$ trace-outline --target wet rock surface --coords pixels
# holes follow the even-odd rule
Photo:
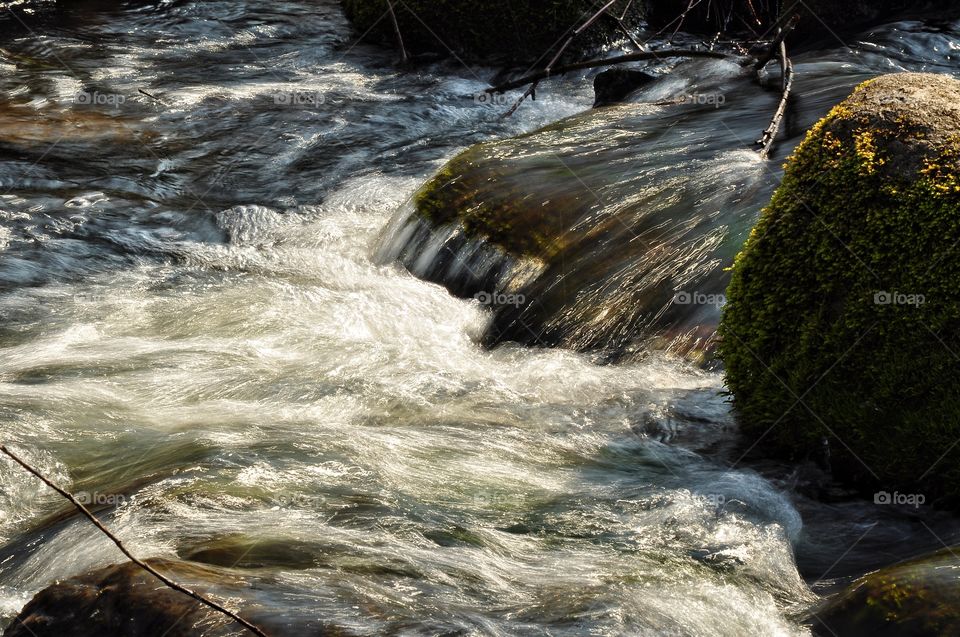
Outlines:
[[[833,635],[869,635],[875,637],[935,637],[960,634],[960,557],[955,549],[945,549],[934,554],[885,568],[865,576],[840,593],[813,609],[809,619],[814,633],[818,637]]]
[[[133,563],[128,562],[102,568],[52,585],[39,592],[25,607],[4,633],[4,637],[154,637],[161,635],[169,637],[228,637],[250,634],[228,618],[180,592],[171,589]],[[187,585],[214,579],[242,587],[242,580],[210,568],[167,560],[151,560],[151,565]]]

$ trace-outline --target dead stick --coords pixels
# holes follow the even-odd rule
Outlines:
[[[517,99],[511,107],[504,113],[500,117],[500,119],[505,119],[510,117],[520,106],[525,99],[533,94],[535,100],[535,93],[539,81],[534,81],[528,88],[521,97]]]
[[[644,49],[643,45],[638,41],[626,26],[622,20],[616,16],[611,14],[607,14],[617,25],[618,27],[628,39],[639,51],[643,51]]]
[[[674,31],[668,39],[668,42],[672,45],[674,38],[679,31],[683,24],[687,16],[690,12],[694,8],[702,1],[700,0],[690,0],[687,8],[679,17],[679,21]]]
[[[757,143],[761,145],[760,154],[761,159],[767,159],[769,155],[780,128],[787,106],[793,82],[793,66],[787,55],[785,42],[781,41],[780,46],[781,71],[782,75],[782,89],[781,98],[776,111],[768,127],[763,133]]]
[[[776,36],[765,53],[759,57],[754,65],[754,69],[758,71],[762,70],[765,65],[780,51],[780,46],[786,37],[798,24],[800,17],[799,15],[794,15],[781,30],[780,28]]]
[[[486,93],[502,93],[546,78],[553,74],[562,74],[572,71],[599,67],[634,61],[680,57],[693,57],[723,59],[731,57],[725,54],[711,51],[687,50],[677,49],[675,50],[647,51],[628,54],[606,59],[597,59],[580,62],[558,67],[550,72],[544,70],[486,89]]]
[[[213,601],[181,585],[166,577],[144,562],[138,559],[127,550],[119,539],[108,530],[90,511],[71,494],[54,483],[33,467],[9,450],[6,446],[0,445],[0,451],[69,501],[87,518],[118,547],[121,552],[135,564],[149,573],[169,587],[190,597],[227,616],[243,626],[259,637],[268,637],[263,631],[241,617]]]
[[[160,98],[152,94],[141,88],[139,88],[138,91],[139,93],[144,95],[162,104],[164,102]]]
[[[611,0],[605,5],[572,33],[560,48],[545,69],[548,75],[567,48],[573,41],[579,35],[588,28],[613,5],[618,1],[616,0]]]
[[[616,0],[611,0],[594,14],[584,23],[574,30],[561,46],[542,72],[544,77],[549,77],[552,72],[553,68],[567,48],[574,40],[580,34],[591,25],[613,5],[618,1]],[[535,100],[535,92],[539,80],[534,80],[531,87],[519,98],[515,102],[508,111],[501,116],[502,119],[509,117],[515,112],[527,97],[533,95]]]
[[[402,61],[405,65],[408,61],[408,56],[405,47],[402,35],[394,8],[393,4],[393,0],[386,0],[391,18],[397,38],[402,57]]]

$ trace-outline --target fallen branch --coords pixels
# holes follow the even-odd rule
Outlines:
[[[622,12],[620,16],[608,12],[606,15],[616,22],[617,26],[639,51],[645,50],[643,44],[639,42],[626,26],[624,22],[632,5],[634,0],[628,0],[625,4]]]
[[[779,29],[776,36],[764,54],[759,56],[753,68],[757,71],[761,71],[771,59],[780,51],[781,45],[784,41],[786,37],[797,25],[800,19],[800,15],[796,14],[786,23],[782,29]]]
[[[782,120],[786,112],[794,76],[792,63],[788,57],[785,43],[781,40],[780,45],[781,77],[781,99],[769,125],[757,142],[761,147],[759,152],[762,159],[767,159],[769,155],[780,128]]]
[[[555,74],[559,75],[572,71],[612,65],[627,62],[682,57],[723,59],[732,57],[726,54],[709,51],[675,49],[677,50],[647,51],[628,54],[606,59],[597,59],[574,63],[556,68],[551,71],[544,70],[486,89],[487,93],[494,94],[503,92],[521,87],[531,83],[535,84]]]
[[[585,30],[591,26],[595,21],[617,2],[617,0],[610,0],[604,5],[585,22],[572,32],[559,49],[544,69],[545,77],[549,77],[552,71],[554,66],[568,47],[574,40],[578,36]],[[524,93],[500,119],[511,116],[528,96],[535,96],[535,92],[540,79],[532,81],[532,84]]]
[[[246,620],[215,602],[183,586],[161,574],[152,567],[134,556],[127,550],[119,539],[114,535],[81,503],[71,494],[57,485],[47,478],[39,471],[20,458],[4,446],[0,444],[0,451],[52,489],[68,500],[82,514],[87,518],[118,547],[121,552],[135,564],[159,580],[168,587],[182,593],[207,606],[225,615],[241,625],[259,637],[268,637],[264,632]]]

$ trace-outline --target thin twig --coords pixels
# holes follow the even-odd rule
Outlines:
[[[769,125],[757,142],[761,147],[759,154],[762,159],[768,158],[780,128],[782,120],[785,114],[792,86],[794,76],[792,63],[788,57],[785,43],[781,39],[780,46],[780,55],[782,79],[781,83],[782,89],[780,102]]]
[[[677,25],[670,37],[668,38],[668,42],[672,45],[674,37],[675,37],[681,28],[687,16],[702,0],[690,0],[686,9],[679,17]]]
[[[800,15],[796,14],[780,29],[779,28],[776,36],[764,54],[759,56],[753,68],[757,71],[762,70],[765,65],[780,51],[780,46],[786,37],[797,25],[800,19]]]
[[[634,61],[680,57],[684,57],[724,59],[732,57],[726,54],[711,51],[677,49],[671,50],[647,51],[627,54],[605,59],[597,59],[574,63],[556,68],[549,72],[544,70],[486,89],[486,93],[500,93],[543,80],[553,74],[562,74],[572,71],[599,67]]]
[[[508,111],[501,116],[501,119],[511,116],[528,96],[534,96],[539,79],[549,77],[553,70],[554,66],[574,39],[593,24],[600,16],[606,13],[609,8],[615,4],[618,0],[609,0],[600,10],[593,14],[590,18],[571,33],[561,46],[542,72],[544,75],[540,78],[532,81],[532,85],[512,106]]]
[[[644,50],[643,44],[638,41],[621,19],[616,16],[611,14],[606,14],[613,20],[614,20],[618,27],[628,39],[636,48],[639,52]]]
[[[69,501],[82,514],[113,542],[123,554],[135,564],[159,580],[167,586],[192,598],[225,615],[238,623],[259,637],[268,637],[263,631],[243,618],[213,601],[181,585],[165,576],[129,552],[118,538],[114,535],[81,503],[70,493],[57,485],[32,466],[9,450],[6,446],[0,445],[0,451]]]
[[[637,49],[640,51],[644,50],[643,44],[639,42],[626,26],[624,22],[632,5],[634,0],[628,0],[624,6],[623,12],[619,16],[614,13],[607,13],[607,15],[615,21],[620,29]]]
[[[163,100],[141,88],[138,88],[138,93],[139,93],[152,99],[163,104]]]
[[[401,52],[403,65],[408,62],[408,55],[406,50],[396,14],[394,9],[393,0],[386,0],[390,16],[393,24],[399,47]]]

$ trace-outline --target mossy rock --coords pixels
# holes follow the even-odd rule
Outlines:
[[[445,56],[453,55],[466,62],[517,64],[532,64],[539,60],[544,66],[551,56],[541,59],[546,52],[554,50],[571,32],[595,13],[599,7],[583,0],[479,0],[471,2],[460,0],[394,0],[395,12],[405,46],[413,53],[437,53]],[[397,46],[395,29],[388,13],[387,0],[342,0],[347,17],[361,34],[391,46]],[[597,21],[576,39],[568,50],[569,57],[574,57],[623,37],[615,21],[609,17]],[[626,25],[636,26],[641,18],[643,3],[620,0],[609,12],[621,15],[627,8]]]
[[[813,609],[808,620],[816,637],[863,635],[873,637],[935,637],[960,634],[960,559],[955,549],[946,549],[934,554],[892,566],[864,576],[845,590]]]
[[[723,119],[719,110],[681,102],[667,107],[634,103],[594,109],[525,135],[474,145],[451,160],[406,203],[383,237],[377,252],[379,262],[399,261],[418,277],[443,285],[455,295],[478,300],[493,311],[482,341],[488,347],[510,342],[590,352],[607,361],[632,360],[662,349],[709,365],[730,267],[776,181],[758,169],[756,154],[729,139],[729,152],[708,143],[692,146],[669,125],[691,117]],[[762,113],[755,124],[761,130],[767,118]],[[731,91],[730,100],[751,98]]]
[[[960,344],[960,307],[957,284],[960,279],[960,81],[941,74],[893,74],[866,81],[813,128],[787,163],[783,181],[736,260],[720,330],[720,351],[743,433],[769,452],[796,458],[821,453],[826,446],[835,475],[867,490],[878,488],[925,495],[927,503],[955,506],[960,500]]]

